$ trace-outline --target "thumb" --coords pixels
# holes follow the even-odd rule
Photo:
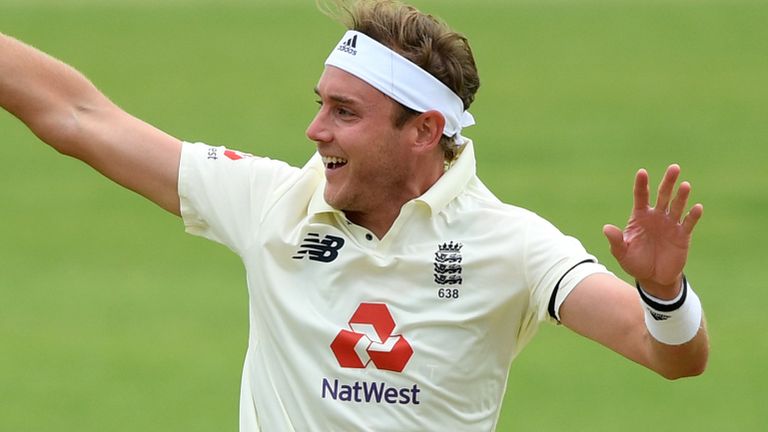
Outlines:
[[[619,228],[613,225],[608,224],[603,227],[603,233],[606,237],[610,245],[611,252],[617,260],[620,260],[626,252],[626,244],[623,235],[623,231]]]

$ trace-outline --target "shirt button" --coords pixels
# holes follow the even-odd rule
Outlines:
[[[365,237],[368,241],[372,241],[373,239],[373,235],[369,233],[368,232],[365,236]]]

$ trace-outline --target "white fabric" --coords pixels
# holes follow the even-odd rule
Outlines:
[[[700,300],[688,283],[685,302],[676,310],[661,312],[654,309],[644,302],[645,322],[650,334],[658,341],[668,345],[681,345],[693,339],[700,329],[703,312]],[[656,298],[646,293],[644,294],[660,304],[673,304],[681,298],[683,292],[682,289],[676,299],[671,301],[666,301]],[[657,320],[654,315],[661,318]]]
[[[339,68],[354,75],[403,105],[420,113],[432,110],[440,112],[446,121],[443,134],[449,137],[454,137],[457,144],[462,146],[465,140],[460,135],[462,128],[474,125],[475,121],[471,114],[464,110],[463,102],[454,92],[438,79],[404,57],[361,32],[349,30],[326,60],[325,65]]]
[[[536,332],[541,321],[553,321],[546,310],[555,285],[574,264],[592,258],[579,243],[529,211],[500,202],[477,178],[471,141],[457,161],[427,193],[406,204],[385,238],[367,240],[368,230],[350,223],[323,200],[324,168],[317,154],[301,169],[263,158],[230,159],[225,148],[184,143],[178,184],[186,230],[227,245],[241,256],[247,272],[250,322],[249,344],[244,366],[241,397],[241,432],[268,431],[427,431],[490,431],[495,428],[511,362]],[[585,276],[607,270],[597,264],[583,264],[561,281],[555,308]],[[380,358],[406,343],[413,349],[400,371],[385,368]],[[358,337],[346,349],[335,348],[355,361],[369,364],[363,368],[343,367],[332,346],[344,335]],[[317,245],[320,239],[337,250],[319,261],[309,259],[308,246]],[[360,310],[371,305],[385,305],[388,312],[375,326]],[[370,344],[363,338],[382,340],[383,344]],[[451,251],[440,254],[440,245]]]

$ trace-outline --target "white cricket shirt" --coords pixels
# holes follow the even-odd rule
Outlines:
[[[577,240],[564,235],[545,220],[526,210],[502,203],[476,177],[472,144],[428,192],[406,204],[383,240],[346,220],[343,213],[330,207],[323,199],[324,167],[317,154],[301,170],[278,161],[254,157],[219,147],[184,143],[179,182],[182,214],[187,231],[226,245],[242,258],[247,273],[250,307],[250,331],[241,387],[241,431],[489,431],[495,428],[511,362],[533,335],[542,321],[551,320],[566,296],[586,275],[605,271]]]

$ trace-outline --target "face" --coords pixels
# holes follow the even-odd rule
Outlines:
[[[320,106],[319,111],[306,131],[307,136],[316,143],[318,151],[323,158],[327,183],[324,195],[326,201],[335,208],[349,212],[368,213],[383,211],[396,204],[398,212],[402,203],[414,197],[410,186],[416,168],[408,146],[413,133],[407,126],[399,129],[394,126],[393,118],[397,105],[393,100],[358,78],[340,69],[328,66],[322,75],[316,89]]]

